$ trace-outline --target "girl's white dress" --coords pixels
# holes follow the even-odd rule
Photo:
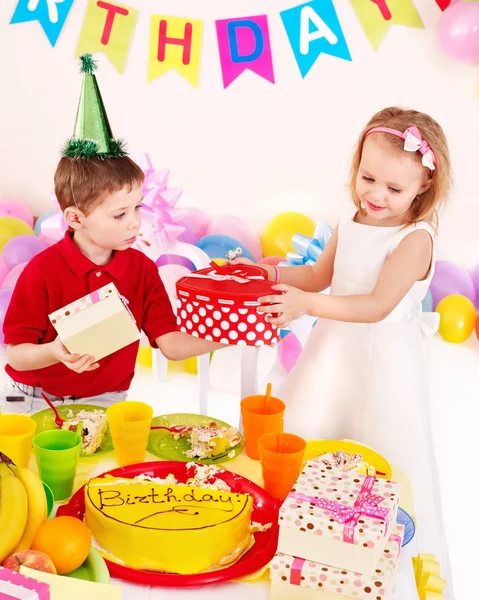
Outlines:
[[[320,319],[314,327],[298,360],[286,379],[280,396],[286,403],[285,430],[309,439],[351,439],[370,446],[404,471],[413,484],[417,541],[419,552],[436,554],[445,578],[450,576],[447,547],[443,531],[438,482],[432,442],[428,404],[428,366],[423,339],[426,328],[434,324],[426,321],[436,314],[423,314],[421,302],[427,292],[433,273],[433,266],[426,279],[415,283],[394,311],[382,322],[371,324],[342,322]],[[387,258],[407,235],[418,229],[429,231],[434,243],[434,231],[428,223],[422,222],[406,227],[375,227],[354,222],[354,216],[348,215],[338,225],[338,240],[331,290],[332,296],[367,294],[372,291]],[[448,598],[452,597],[452,586],[448,586]]]

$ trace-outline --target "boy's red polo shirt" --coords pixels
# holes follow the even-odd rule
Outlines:
[[[176,330],[176,322],[169,299],[154,263],[142,253],[132,248],[122,251],[116,251],[110,263],[104,266],[96,265],[80,252],[68,232],[62,240],[33,258],[26,266],[17,283],[4,322],[4,343],[13,345],[25,343],[44,344],[52,341],[58,336],[48,317],[50,313],[112,282],[126,299],[139,329],[145,331],[152,346],[156,346],[155,338]],[[46,368],[29,371],[17,371],[7,364],[5,368],[9,376],[15,381],[42,389],[55,396],[66,396],[89,397],[112,391],[128,390],[133,377],[139,342],[126,347],[99,361],[100,367],[96,370],[79,374],[72,371],[61,363]]]

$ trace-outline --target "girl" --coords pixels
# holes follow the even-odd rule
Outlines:
[[[417,111],[388,108],[376,114],[361,133],[353,158],[350,181],[354,212],[340,221],[326,248],[314,265],[282,268],[263,265],[283,295],[263,297],[260,312],[280,314],[270,320],[282,328],[306,313],[319,318],[299,359],[287,378],[281,396],[286,403],[285,429],[307,438],[332,439],[349,438],[371,446],[405,471],[413,484],[418,532],[419,552],[436,553],[444,572],[448,570],[448,561],[442,526],[438,488],[429,422],[427,395],[427,366],[423,343],[424,318],[421,313],[421,302],[427,291],[434,271],[435,239],[438,211],[450,188],[451,174],[448,146],[442,129],[431,117]],[[330,287],[330,295],[317,293]]]

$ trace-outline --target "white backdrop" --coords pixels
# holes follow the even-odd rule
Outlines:
[[[478,130],[479,123],[478,72],[474,67],[453,63],[438,47],[435,31],[441,12],[434,0],[414,0],[426,30],[393,26],[375,54],[348,0],[335,0],[335,6],[353,59],[352,63],[322,54],[303,81],[278,12],[301,3],[297,0],[207,0],[130,0],[125,3],[141,10],[124,73],[120,75],[105,56],[100,53],[98,79],[115,137],[125,138],[131,153],[148,150],[156,167],[171,167],[171,185],[185,189],[181,204],[202,207],[212,214],[233,214],[245,217],[259,232],[272,215],[291,208],[334,224],[348,201],[347,180],[351,151],[359,132],[373,112],[394,103],[428,112],[442,124],[450,142],[456,185],[441,225],[439,253],[469,267],[479,261],[476,221],[479,216],[476,194],[476,161],[479,153]],[[86,0],[76,0],[55,48],[51,47],[38,22],[8,25],[18,0],[4,0],[0,4],[0,196],[16,197],[31,207],[36,215],[51,209],[49,199],[59,148],[72,132],[81,82],[74,56],[85,12]],[[228,88],[223,90],[214,19],[268,13],[276,85],[270,83],[247,70]],[[147,84],[149,15],[153,13],[204,19],[199,88],[195,88],[173,71]]]

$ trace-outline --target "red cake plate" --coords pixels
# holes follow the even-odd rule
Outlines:
[[[246,478],[225,470],[217,474],[218,478],[226,482],[234,493],[249,493],[253,499],[252,520],[263,524],[272,523],[272,527],[264,532],[254,534],[255,542],[251,549],[236,563],[223,569],[189,575],[144,571],[127,567],[105,560],[111,576],[131,582],[152,586],[178,587],[207,585],[242,578],[263,568],[272,560],[277,548],[279,530],[278,523],[279,501],[273,498],[264,490]],[[171,472],[179,482],[184,483],[188,478],[186,462],[162,461],[143,463],[117,468],[102,475],[110,474],[114,476],[130,478],[143,474],[153,477],[165,478]],[[85,512],[84,485],[71,498],[69,503],[58,508],[57,516],[72,516],[83,520]]]

